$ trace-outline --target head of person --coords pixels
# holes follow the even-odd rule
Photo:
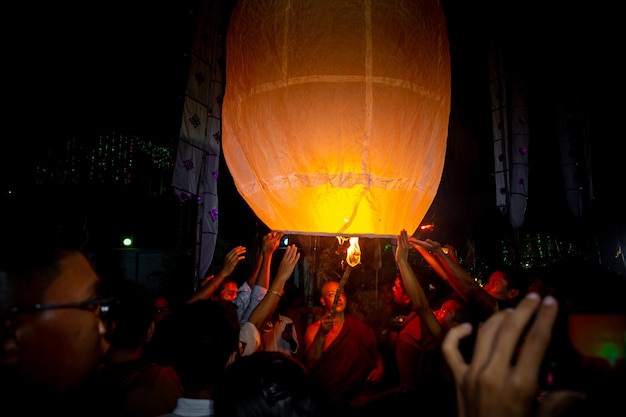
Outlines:
[[[549,276],[545,276],[538,272],[537,273],[529,275],[527,279],[527,286],[526,293],[534,292],[540,294],[542,297],[548,295],[555,295],[555,287],[550,283]]]
[[[520,279],[515,271],[511,270],[499,269],[493,272],[489,277],[487,282],[483,287],[485,291],[498,300],[513,300],[518,299],[522,292],[522,288],[520,285]]]
[[[433,312],[437,320],[444,328],[449,329],[459,324],[466,322],[473,322],[474,318],[468,306],[455,299],[449,299],[441,304],[441,307]]]
[[[171,312],[172,308],[170,304],[170,298],[162,294],[158,294],[154,296],[153,308],[155,321],[158,322],[160,321],[167,315]]]
[[[0,250],[0,389],[9,398],[9,390],[20,392],[29,392],[30,398],[40,400],[39,394],[46,393],[53,395],[69,392],[84,383],[96,370],[109,346],[105,337],[107,330],[104,315],[110,303],[102,298],[100,291],[100,278],[83,249],[84,235],[67,224],[50,223],[46,226],[40,223],[26,209],[19,213],[15,212],[8,213],[0,226],[1,245]]]
[[[299,362],[283,352],[271,351],[258,351],[250,355],[242,357],[228,366],[214,392],[214,416],[219,417],[246,417],[250,416],[265,417],[311,417],[328,415],[328,406],[327,397],[325,393],[310,376],[306,368]]]
[[[238,286],[236,281],[227,277],[218,287],[213,298],[233,302],[238,295]]]
[[[129,279],[120,279],[111,285],[110,294],[117,301],[109,308],[109,330],[108,339],[111,345],[111,351],[122,350],[134,350],[140,348],[149,341],[155,326],[154,300],[150,289],[140,282]]]
[[[178,375],[182,384],[186,395],[192,392],[202,391],[212,387],[219,381],[225,367],[237,359],[239,355],[239,322],[235,304],[224,300],[202,299],[189,304],[183,304],[173,311],[160,322],[154,333],[151,343],[151,357],[158,363],[172,366]]]
[[[339,282],[335,281],[327,281],[322,287],[321,292],[321,296],[320,300],[327,312],[331,309],[334,303],[335,297],[339,288]],[[335,308],[335,312],[341,313],[344,312],[347,306],[347,299],[344,288],[342,288],[338,299]]]
[[[394,302],[404,304],[410,303],[410,300],[406,292],[403,279],[399,271],[396,273],[396,277],[394,281],[394,285],[392,289],[394,296]]]

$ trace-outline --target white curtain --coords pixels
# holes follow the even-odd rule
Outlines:
[[[189,69],[189,73],[172,184],[181,201],[193,200],[198,206],[196,258],[197,262],[196,283],[205,276],[212,261],[217,238],[219,215],[217,185],[221,147],[221,109],[225,83],[224,76],[224,57],[226,22],[229,15],[227,1],[217,1],[201,0],[198,7],[196,24]]]

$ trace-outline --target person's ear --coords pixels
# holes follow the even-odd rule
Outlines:
[[[155,323],[156,322],[152,321],[150,326],[146,333],[145,342],[148,343],[150,342],[153,336],[155,328]]]
[[[235,362],[239,356],[239,355],[237,351],[233,351],[229,357],[227,361],[226,366],[228,366]]]
[[[112,324],[106,325],[101,319],[98,324],[98,331],[101,336],[107,336],[111,331],[112,333],[113,329],[114,325]]]

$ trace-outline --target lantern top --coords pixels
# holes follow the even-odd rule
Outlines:
[[[227,38],[226,61],[226,84],[222,115],[222,144],[226,161],[238,191],[256,214],[269,228],[291,234],[374,237],[395,236],[401,229],[416,230],[436,195],[444,166],[450,109],[450,60],[446,25],[441,4],[436,0],[343,2],[324,0],[313,2],[287,2],[283,0],[240,0],[231,17]]]

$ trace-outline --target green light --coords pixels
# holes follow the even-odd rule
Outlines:
[[[124,237],[122,240],[122,245],[125,247],[132,247],[133,243],[133,241],[132,237]]]
[[[615,366],[617,361],[621,356],[620,352],[618,348],[615,344],[611,343],[606,343],[601,346],[600,351],[600,356],[608,361],[612,368]]]

